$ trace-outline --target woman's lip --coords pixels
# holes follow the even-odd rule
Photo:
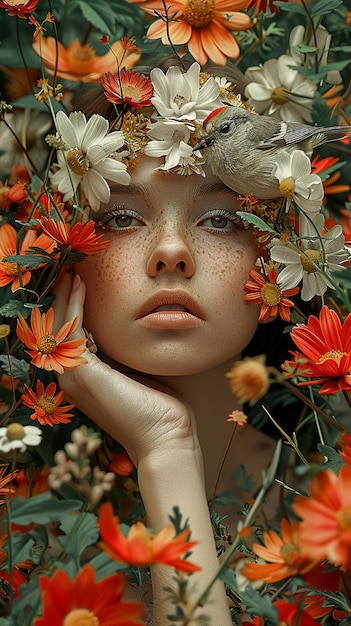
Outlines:
[[[174,320],[189,317],[202,321],[206,318],[200,306],[188,293],[181,290],[163,290],[158,292],[146,301],[137,313],[136,321],[152,315],[156,320],[155,316],[171,318],[173,316]]]
[[[137,320],[139,324],[145,328],[153,329],[176,330],[192,329],[197,328],[202,325],[203,320],[200,318],[187,311],[173,310],[163,310],[161,311],[155,311],[141,317]]]

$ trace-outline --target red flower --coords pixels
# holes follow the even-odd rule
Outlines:
[[[274,0],[249,0],[248,5],[247,3],[246,10],[248,11],[253,7],[255,7],[254,14],[255,15],[259,13],[266,13],[267,9],[267,4],[269,7],[269,9],[271,13],[275,13],[276,9],[274,5]],[[289,0],[282,0],[287,2]]]
[[[301,352],[293,352],[295,362],[288,362],[287,365],[292,368],[296,367],[298,376],[314,379],[298,383],[301,385],[322,384],[320,394],[331,394],[343,390],[351,389],[351,315],[350,313],[342,324],[336,312],[323,305],[318,319],[314,316],[309,316],[307,324],[297,324],[291,333],[291,337]]]
[[[51,307],[47,313],[41,314],[36,306],[32,311],[30,320],[31,328],[28,325],[22,315],[18,312],[17,328],[16,332],[18,337],[29,350],[25,351],[32,357],[31,363],[37,367],[50,371],[55,371],[59,373],[63,373],[65,369],[73,369],[78,366],[87,362],[81,355],[85,350],[85,339],[67,339],[77,328],[79,324],[77,317],[72,322],[67,322],[58,330],[57,334],[53,334],[54,320],[54,311]]]
[[[323,471],[312,480],[310,487],[311,498],[297,497],[293,503],[293,509],[302,520],[299,527],[301,551],[309,558],[321,561],[327,559],[336,566],[345,566],[351,569],[351,465],[343,465],[338,476],[331,470]]]
[[[125,477],[130,475],[134,468],[134,465],[126,451],[122,451],[115,454],[109,466],[109,471],[113,472],[118,475]]]
[[[340,441],[341,449],[339,453],[339,454],[345,463],[347,463],[351,465],[351,434],[345,432],[340,435]]]
[[[139,521],[131,527],[127,538],[120,529],[118,517],[114,517],[111,502],[106,502],[100,508],[99,521],[100,533],[102,540],[99,545],[112,559],[138,567],[144,567],[156,563],[160,563],[173,567],[177,570],[188,573],[199,571],[199,567],[180,557],[186,553],[199,542],[193,541],[187,541],[190,532],[189,528],[174,537],[174,527],[170,524],[163,529],[156,535],[147,531],[146,527]]]
[[[105,239],[100,241],[105,235],[96,235],[95,230],[95,222],[90,220],[84,224],[80,222],[76,223],[73,227],[67,222],[44,218],[41,223],[44,233],[58,243],[60,248],[62,248],[67,252],[80,252],[86,255],[92,255],[97,254],[108,247],[110,241]]]
[[[8,467],[4,466],[0,468],[0,496],[12,494],[16,492],[15,487],[11,483],[14,479],[18,471],[16,470],[6,475],[7,468]],[[0,504],[4,504],[4,500],[0,499]]]
[[[259,321],[264,321],[270,317],[274,317],[278,315],[285,321],[290,322],[290,308],[295,304],[287,297],[295,295],[299,292],[299,287],[295,287],[287,290],[282,291],[277,284],[278,273],[274,269],[270,269],[267,275],[267,279],[261,274],[254,270],[250,271],[250,280],[244,285],[244,289],[247,293],[244,297],[245,301],[251,304],[262,304],[261,308]]]
[[[121,598],[127,584],[127,577],[121,573],[112,574],[96,583],[94,568],[89,564],[84,566],[73,581],[64,570],[57,569],[52,577],[44,576],[39,576],[39,583],[43,596],[42,616],[34,620],[34,626],[62,626],[66,624],[97,624],[101,626],[134,626],[138,624],[143,624],[141,618],[143,611],[141,604],[137,602],[123,602]]]
[[[278,601],[273,604],[277,608],[279,619],[279,624],[286,626],[318,626],[319,622],[315,621],[305,610],[303,610],[297,605],[282,601]],[[255,617],[252,621],[248,622],[247,621],[243,622],[242,626],[265,626],[264,617]]]
[[[108,101],[117,104],[126,103],[133,107],[138,108],[151,105],[151,98],[153,94],[153,86],[151,80],[147,77],[139,73],[128,70],[121,69],[120,71],[115,73],[107,72],[102,79],[101,83],[105,90],[104,93]]]
[[[17,4],[12,0],[6,2],[6,0],[0,0],[0,8],[4,8],[10,16],[17,16],[25,19],[25,15],[34,11],[37,7],[39,0],[23,0]]]
[[[73,413],[68,413],[75,405],[60,406],[64,398],[64,391],[59,391],[55,397],[56,389],[56,384],[52,381],[45,390],[42,380],[37,380],[36,389],[36,393],[31,389],[25,386],[25,392],[22,396],[22,401],[24,405],[35,410],[30,416],[31,420],[36,420],[42,425],[47,425],[52,426],[56,424],[62,423],[66,424],[70,422],[69,418],[73,416]]]

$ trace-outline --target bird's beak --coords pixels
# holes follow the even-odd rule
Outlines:
[[[194,146],[193,151],[200,150],[209,147],[213,142],[213,138],[209,137],[205,137],[207,138],[204,138]]]

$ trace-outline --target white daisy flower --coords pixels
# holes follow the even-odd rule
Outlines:
[[[0,450],[6,453],[12,450],[16,450],[21,453],[25,452],[28,446],[36,446],[40,444],[42,437],[42,430],[37,427],[29,425],[24,426],[16,421],[8,425],[10,426],[0,428]]]
[[[288,208],[292,200],[304,211],[311,216],[320,210],[324,194],[324,188],[320,177],[316,174],[311,174],[311,163],[309,158],[302,150],[295,150],[291,153],[281,152],[276,156],[276,162],[273,171],[273,175],[278,179],[280,191],[282,196],[287,198]]]
[[[159,68],[154,68],[150,73],[150,77],[153,83],[154,89],[154,95],[151,99],[153,105],[161,116],[167,118],[194,120],[201,122],[205,119],[210,112],[221,105],[221,101],[219,97],[220,87],[214,78],[209,78],[200,88],[199,83],[200,65],[195,62],[190,67],[187,72],[183,73],[179,67],[173,66],[168,69],[166,74]]]
[[[313,218],[313,224],[309,223],[306,236],[302,235],[300,247],[295,246],[291,243],[273,239],[270,255],[273,260],[286,266],[278,275],[277,282],[282,291],[295,287],[302,281],[301,299],[308,302],[315,296],[322,296],[328,287],[334,288],[331,279],[332,272],[344,269],[341,264],[350,258],[344,246],[344,238],[341,225],[335,226],[324,234],[317,237],[317,233],[323,232],[324,216],[320,213]]]
[[[313,82],[293,68],[300,65],[289,55],[283,55],[276,59],[270,59],[259,66],[248,68],[244,74],[249,83],[245,89],[245,94],[248,99],[247,106],[252,107],[260,114],[271,115],[283,120],[302,123],[311,122],[312,100],[317,87]]]
[[[95,114],[87,121],[85,115],[81,112],[72,112],[69,117],[61,111],[56,114],[56,125],[57,131],[65,146],[64,150],[58,151],[58,170],[51,176],[51,181],[64,195],[63,200],[65,201],[73,197],[78,185],[80,185],[93,211],[97,211],[101,203],[108,203],[110,196],[110,188],[105,179],[127,186],[131,180],[125,164],[121,162],[123,154],[115,152],[124,145],[124,134],[120,131],[108,133],[109,125],[108,121],[100,115]]]
[[[309,40],[305,41],[305,28],[301,25],[297,25],[291,30],[289,41],[290,49],[289,53],[298,64],[314,68],[316,65],[316,54],[318,61],[318,68],[328,65],[328,56],[331,40],[331,36],[325,27],[321,25],[311,34]],[[334,70],[327,73],[326,80],[329,84],[341,84],[342,78],[339,71]],[[314,51],[301,53],[297,47],[306,44],[315,50]]]
[[[174,120],[161,120],[149,126],[148,135],[151,139],[146,146],[144,151],[147,156],[156,157],[166,156],[165,164],[156,169],[169,170],[180,165],[187,165],[191,163],[195,163],[193,148],[188,143],[190,136],[190,131],[185,123]]]
[[[40,173],[45,166],[49,152],[49,148],[44,139],[46,135],[52,127],[52,118],[48,112],[28,109],[17,109],[16,111],[5,114],[4,118],[10,129],[2,122],[1,127],[0,166],[0,172],[3,172],[5,176],[9,174],[13,165],[24,165],[30,173],[33,173],[33,167],[14,136],[17,136],[22,144],[26,149],[31,160]]]

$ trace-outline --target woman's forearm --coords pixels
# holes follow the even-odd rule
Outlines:
[[[202,568],[200,572],[191,575],[189,579],[189,603],[191,607],[202,591],[213,578],[219,567],[208,510],[203,477],[201,453],[195,440],[194,449],[189,444],[183,449],[161,451],[142,460],[138,469],[140,489],[148,517],[148,523],[156,533],[169,523],[169,516],[175,506],[179,507],[184,520],[188,520],[191,531],[191,539],[199,541],[198,545],[193,548],[190,560]],[[166,599],[167,595],[163,589],[167,586],[174,585],[172,569],[164,566],[154,566],[152,574],[154,605],[154,626],[165,626],[170,623],[166,617],[174,612],[174,606]],[[211,591],[208,603],[196,611],[196,615],[202,614],[209,615],[211,626],[231,626],[232,623],[223,584],[218,580]]]

